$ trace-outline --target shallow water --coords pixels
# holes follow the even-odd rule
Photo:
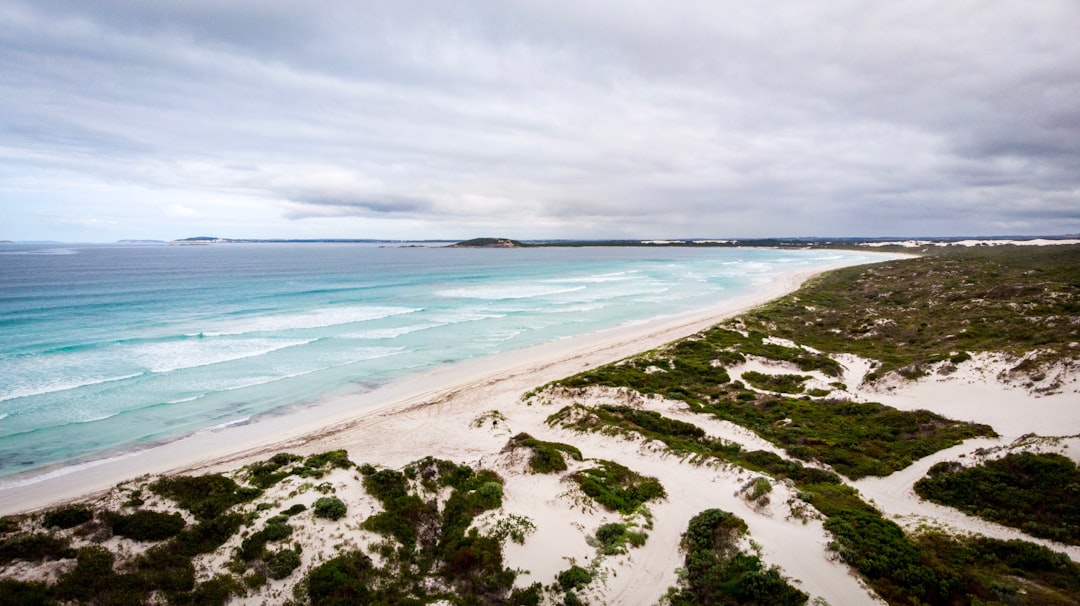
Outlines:
[[[382,247],[365,244],[217,244],[206,246],[2,246],[0,254],[0,476],[113,454],[212,427],[241,423],[257,415],[317,400],[333,392],[360,391],[435,367],[624,324],[694,310],[744,293],[786,271],[853,264],[878,258],[868,254],[828,251],[783,251],[759,249],[619,248],[458,249],[423,247]]]

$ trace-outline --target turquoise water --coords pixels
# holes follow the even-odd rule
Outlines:
[[[106,456],[218,426],[245,422],[254,416],[316,401],[334,392],[361,391],[435,367],[650,318],[690,311],[745,293],[781,272],[870,261],[871,255],[829,251],[784,251],[753,249],[609,248],[471,249],[382,247],[364,244],[223,244],[206,246],[1,246],[0,260],[0,476]]]

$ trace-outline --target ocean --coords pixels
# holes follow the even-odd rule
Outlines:
[[[383,384],[453,363],[657,317],[689,312],[748,292],[780,273],[880,260],[876,255],[842,251],[705,248],[604,248],[460,249],[335,243],[184,245],[0,245],[0,478],[112,456],[194,433],[248,422],[257,416],[315,403],[331,395],[368,391]]]

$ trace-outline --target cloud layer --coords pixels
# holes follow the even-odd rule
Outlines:
[[[518,237],[665,237],[1042,234],[1080,232],[1080,4],[1072,0],[873,3],[852,2],[755,4],[711,1],[639,2],[363,2],[193,1],[177,3],[0,1],[0,206],[8,218],[1,237],[106,240],[122,237],[181,237],[203,233],[240,237],[467,237],[484,234]]]

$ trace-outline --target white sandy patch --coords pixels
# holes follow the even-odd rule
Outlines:
[[[1007,245],[1030,246],[1068,245],[1080,243],[1080,239],[1059,239],[1036,238],[1022,240],[990,239],[973,239],[954,241],[924,240],[906,240],[858,243],[860,246],[873,247],[898,246],[908,248],[914,248],[924,246],[950,246],[954,245],[967,247],[978,246],[996,246]]]

